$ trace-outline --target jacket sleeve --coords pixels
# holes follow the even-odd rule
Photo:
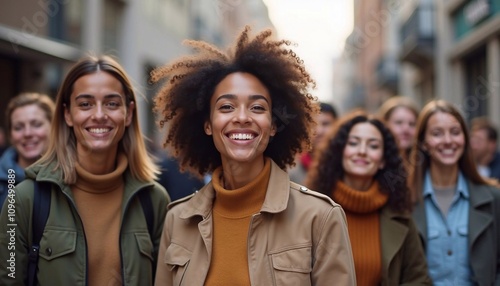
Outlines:
[[[408,233],[403,246],[403,254],[400,285],[432,285],[432,281],[428,273],[428,269],[425,255],[416,226],[412,218],[408,219]]]
[[[33,188],[33,182],[30,180],[26,180],[15,187],[8,195],[3,205],[0,217],[0,279],[2,285],[27,285],[28,250],[31,239],[31,232],[30,228],[31,224]]]
[[[320,231],[319,241],[314,254],[315,259],[312,272],[312,285],[331,285],[333,280],[335,285],[339,285],[352,286],[356,285],[356,277],[354,264],[345,215],[343,209],[339,206],[335,205],[330,210],[324,220],[322,229]]]

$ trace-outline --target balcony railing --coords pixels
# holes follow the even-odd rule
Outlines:
[[[402,40],[400,60],[410,62],[418,66],[423,66],[433,62],[434,54],[434,44],[435,18],[434,7],[430,4],[420,4],[413,12],[406,22],[401,26],[401,40]]]

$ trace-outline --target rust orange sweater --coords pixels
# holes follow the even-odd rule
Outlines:
[[[213,209],[213,240],[211,265],[204,285],[250,285],[250,280],[248,267],[247,238],[249,230],[249,226],[252,215],[259,212],[264,201],[269,180],[271,167],[270,159],[266,159],[264,168],[254,181],[241,188],[233,190],[227,190],[223,188],[222,175],[222,169],[219,168],[214,171],[212,178],[213,185],[216,192],[216,197]]]
[[[379,185],[376,181],[372,185],[367,191],[360,191],[353,189],[339,181],[336,186],[332,196],[334,200],[342,206],[346,215],[355,266],[357,286],[368,286],[379,285],[381,281],[382,264],[381,253],[380,230],[379,210],[387,203],[388,196],[380,192]]]
[[[113,172],[103,175],[97,175],[90,173],[77,164],[76,169],[78,176],[76,184],[71,187],[75,200],[78,212],[83,223],[87,245],[88,265],[88,285],[92,286],[101,285],[105,286],[110,285],[122,285],[121,268],[121,262],[119,244],[119,236],[121,217],[121,209],[123,194],[124,184],[122,176],[128,165],[128,161],[125,155],[122,154],[117,157],[117,167]]]

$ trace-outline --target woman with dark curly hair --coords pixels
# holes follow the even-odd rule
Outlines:
[[[212,172],[212,181],[195,194],[172,203],[167,214],[160,249],[156,285],[327,285],[335,282],[341,285],[355,285],[354,267],[344,212],[340,206],[327,197],[291,182],[284,169],[293,162],[295,154],[311,143],[309,138],[314,122],[313,117],[317,111],[313,99],[307,90],[315,84],[297,55],[287,48],[291,42],[271,39],[272,32],[268,29],[251,38],[247,26],[231,50],[224,52],[204,42],[188,41],[199,53],[178,60],[153,72],[153,80],[170,79],[155,98],[155,110],[161,114],[159,123],[168,125],[165,145],[171,148],[183,168],[193,170],[199,174]]]
[[[411,218],[409,192],[406,182],[406,173],[394,138],[391,133],[380,120],[371,117],[361,112],[355,112],[341,120],[318,151],[313,167],[306,180],[307,185],[332,198],[344,208],[346,214],[356,270],[357,285],[430,285],[425,257],[415,225]]]

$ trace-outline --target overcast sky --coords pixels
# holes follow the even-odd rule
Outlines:
[[[264,0],[269,9],[270,16],[273,23],[278,31],[280,38],[285,38],[297,43],[298,46],[294,48],[296,52],[304,61],[307,68],[317,82],[317,89],[314,94],[321,100],[326,100],[330,101],[332,92],[331,80],[332,76],[332,64],[333,58],[339,56],[344,46],[345,40],[352,30],[353,20],[353,0],[341,0],[337,1],[327,0]]]

